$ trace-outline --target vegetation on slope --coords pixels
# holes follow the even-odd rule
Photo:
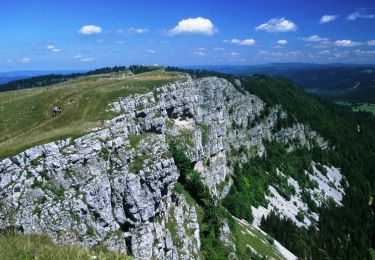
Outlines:
[[[320,158],[321,149],[314,149],[310,152],[305,148],[300,148],[288,153],[283,145],[275,141],[273,142],[265,142],[266,154],[268,155],[264,157],[256,157],[252,158],[240,168],[238,164],[234,165],[233,176],[234,182],[229,193],[223,201],[223,205],[229,210],[229,212],[238,218],[245,219],[251,223],[253,219],[251,210],[251,206],[262,206],[267,207],[267,202],[265,196],[268,192],[268,186],[272,185],[286,200],[290,200],[295,191],[293,186],[288,185],[287,177],[277,173],[277,169],[296,180],[299,184],[303,193],[302,199],[308,205],[310,210],[317,211],[317,206],[310,196],[306,189],[313,189],[317,184],[311,181],[303,171],[311,167],[311,161]]]
[[[89,250],[78,246],[56,245],[48,235],[33,234],[23,235],[17,235],[14,231],[8,230],[0,232],[0,259],[4,260],[19,259],[30,259],[47,260],[52,259],[56,260],[75,259],[85,259],[89,260],[93,259],[104,260],[110,260],[114,259],[119,260],[131,259],[122,253],[116,253],[108,251],[106,248],[101,246],[95,247]]]
[[[161,85],[181,79],[181,73],[171,72],[155,71],[136,75],[125,78],[117,78],[115,74],[105,74],[88,76],[68,81],[63,85],[6,92],[0,93],[0,158],[15,154],[29,147],[70,136],[78,136],[84,134],[86,129],[102,126],[103,120],[113,118],[114,114],[107,111],[109,103],[114,101],[119,97],[123,97],[131,94],[148,92]],[[61,115],[57,117],[52,117],[51,110],[53,106],[57,106],[61,107],[62,111]]]
[[[194,171],[192,162],[189,160],[180,147],[178,142],[174,140],[170,140],[170,148],[176,165],[180,172],[179,182],[181,183],[183,188],[187,190],[190,195],[203,210],[200,226],[201,252],[202,257],[205,259],[227,259],[229,253],[228,249],[220,239],[220,229],[222,225],[222,221],[221,220],[225,214],[220,206],[215,204],[206,186],[201,182],[200,174]]]
[[[287,244],[292,248],[299,248],[295,253],[301,257],[317,259],[330,258],[359,259],[371,259],[369,248],[375,248],[375,233],[370,231],[375,229],[375,203],[369,204],[375,196],[375,131],[373,122],[361,117],[338,105],[312,97],[291,82],[281,78],[258,75],[241,77],[241,87],[236,86],[239,91],[247,91],[258,96],[271,107],[280,104],[295,120],[309,125],[327,140],[330,140],[330,150],[312,153],[316,161],[330,163],[339,168],[349,183],[343,202],[343,208],[332,205],[319,209],[320,219],[316,227],[306,231],[293,225],[294,229],[282,228],[282,232],[287,233],[293,230],[301,234],[297,240],[290,236],[280,236],[281,232],[272,229],[268,230],[283,244]],[[186,72],[195,77],[216,76],[225,78],[233,83],[235,78],[227,74],[202,70],[191,70],[177,69],[181,71]],[[238,201],[247,197],[247,190],[238,196]],[[283,220],[277,217],[279,226],[283,226]],[[248,211],[247,207],[243,207],[242,211]],[[359,124],[361,131],[356,130]],[[258,165],[265,170],[264,165]],[[249,217],[249,212],[244,215]]]
[[[192,162],[187,157],[184,153],[179,142],[175,140],[170,140],[170,147],[176,165],[180,172],[180,176],[175,188],[179,192],[183,194],[189,199],[198,204],[203,213],[199,218],[200,223],[201,255],[204,259],[228,259],[230,250],[220,239],[220,231],[224,220],[228,221],[232,234],[233,240],[236,245],[236,256],[240,259],[248,260],[249,259],[263,259],[263,257],[271,257],[275,259],[282,259],[279,252],[271,242],[267,240],[267,237],[259,231],[233,218],[223,207],[220,201],[214,201],[211,196],[207,188],[202,182],[199,173],[194,171]]]
[[[343,202],[343,207],[328,206],[320,209],[320,218],[316,228],[307,231],[294,227],[295,232],[301,233],[299,239],[295,239],[291,236],[281,235],[292,230],[280,219],[276,225],[269,225],[267,232],[272,232],[281,243],[292,245],[288,248],[298,248],[296,254],[302,257],[317,259],[329,258],[360,259],[370,258],[369,249],[375,247],[375,233],[370,231],[375,229],[374,206],[369,205],[369,199],[375,195],[375,130],[372,124],[365,120],[358,120],[354,114],[334,104],[317,100],[307,94],[287,80],[263,76],[254,76],[241,78],[242,85],[247,91],[260,97],[270,106],[281,104],[285,110],[299,121],[309,125],[326,139],[330,141],[330,146],[334,148],[315,154],[317,162],[328,162],[340,168],[349,183]],[[356,130],[359,122],[361,131]],[[279,230],[271,227],[281,226]],[[267,227],[266,223],[262,227]]]

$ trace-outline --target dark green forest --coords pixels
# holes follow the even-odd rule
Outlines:
[[[271,215],[261,223],[263,228],[300,257],[305,258],[322,259],[326,258],[335,259],[370,259],[369,248],[375,248],[375,228],[374,205],[368,205],[375,194],[375,128],[372,122],[363,119],[357,118],[355,114],[334,104],[314,98],[289,81],[279,78],[263,76],[254,76],[241,78],[243,88],[264,100],[269,107],[280,103],[285,110],[299,121],[309,125],[326,139],[330,141],[330,149],[323,151],[312,151],[312,158],[321,163],[328,163],[340,168],[342,173],[348,181],[349,185],[345,190],[346,194],[343,200],[343,208],[329,204],[319,209],[320,218],[315,228],[308,230],[298,228],[286,220],[279,219],[277,216]],[[285,233],[291,234],[290,230],[294,230],[295,237],[291,235],[286,237]],[[357,132],[357,124],[360,124],[361,132]]]

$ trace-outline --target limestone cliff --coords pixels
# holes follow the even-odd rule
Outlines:
[[[118,250],[142,259],[200,259],[199,206],[173,190],[180,175],[169,150],[168,139],[178,139],[215,199],[226,197],[232,183],[233,166],[236,161],[243,165],[250,157],[266,155],[263,140],[277,140],[286,145],[292,150],[297,146],[326,148],[329,144],[308,126],[298,123],[287,128],[277,129],[277,121],[287,116],[280,106],[269,108],[257,97],[241,90],[239,81],[234,85],[224,79],[213,77],[194,79],[187,76],[180,81],[160,87],[149,93],[133,95],[119,99],[107,107],[118,116],[106,122],[103,128],[92,130],[86,135],[76,139],[68,139],[37,146],[0,162],[0,229],[15,227],[25,233],[49,233],[57,242],[79,244],[89,247],[102,243],[112,250]],[[227,240],[230,241],[230,231],[226,228]],[[231,154],[237,150],[237,157]]]

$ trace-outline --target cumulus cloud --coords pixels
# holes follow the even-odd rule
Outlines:
[[[233,39],[229,42],[233,44],[240,45],[251,46],[256,44],[256,41],[253,39],[247,39],[241,40],[237,39]]]
[[[211,36],[217,32],[217,29],[212,22],[208,19],[200,17],[196,17],[198,18],[192,18],[184,19],[178,22],[178,23],[173,29],[169,30],[167,34],[171,35],[186,34],[200,34],[207,35]]]
[[[375,55],[375,51],[367,51],[356,49],[358,50],[353,51],[353,53],[358,55],[360,56]]]
[[[102,28],[100,26],[92,25],[86,25],[82,26],[78,32],[80,34],[85,35],[100,34],[102,32]]]
[[[317,35],[313,35],[311,36],[299,38],[300,39],[303,41],[310,42],[319,42],[326,41],[330,40],[327,38],[323,38]]]
[[[149,29],[147,28],[141,28],[131,27],[127,29],[119,29],[115,31],[108,31],[105,33],[112,34],[129,35],[144,34],[149,32]]]
[[[285,45],[289,42],[286,40],[279,40],[278,39],[277,44],[281,45]]]
[[[152,54],[154,54],[156,51],[152,49],[148,49],[148,50],[145,51]]]
[[[316,54],[320,56],[323,55],[330,55],[331,53],[331,51],[329,50],[322,50],[324,51],[320,51]]]
[[[375,15],[373,14],[367,14],[365,13],[365,9],[361,9],[361,10],[355,12],[349,15],[347,18],[349,21],[354,21],[358,19],[371,19],[375,18]]]
[[[31,59],[27,57],[23,57],[20,61],[22,63],[26,64],[30,62],[31,60]]]
[[[84,57],[84,56],[80,54],[76,54],[78,55],[73,56],[73,59],[75,59],[79,60],[83,62],[90,62],[94,60],[94,58],[92,57]]]
[[[137,28],[131,27],[127,29],[127,33],[130,34],[143,34],[148,32],[149,30],[146,28]]]
[[[338,17],[338,15],[323,15],[321,18],[319,23],[322,24],[328,23],[333,21],[337,19]]]
[[[205,56],[205,53],[201,51],[198,51],[191,53],[195,56]]]
[[[367,44],[370,46],[375,46],[375,40],[369,40],[371,41],[367,41]]]
[[[213,49],[216,51],[222,51],[226,49],[222,47],[221,47],[217,47]]]
[[[284,18],[273,18],[267,22],[260,25],[255,28],[256,31],[276,32],[285,32],[296,31],[297,29],[297,25],[291,21]]]
[[[47,45],[47,47],[46,48],[51,51],[54,52],[59,52],[64,51],[60,48],[57,48],[53,45]]]
[[[92,57],[85,57],[81,59],[81,61],[86,62],[90,62],[94,60],[94,58]]]
[[[337,40],[333,43],[337,46],[340,47],[353,47],[358,46],[362,44],[361,42],[357,42],[350,40],[345,39],[343,40]]]

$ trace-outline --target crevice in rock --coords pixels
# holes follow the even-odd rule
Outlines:
[[[168,117],[170,118],[177,119],[178,117],[177,113],[174,113],[174,109],[175,109],[174,107],[170,107],[166,109]]]
[[[140,112],[136,114],[136,118],[144,118],[148,115],[143,111]]]
[[[131,236],[129,236],[125,238],[125,242],[127,250],[127,255],[132,256],[133,256],[132,247]]]
[[[185,108],[183,111],[182,116],[181,114],[181,119],[186,120],[187,118],[191,118],[189,119],[193,118],[193,114],[191,113],[189,108]]]

